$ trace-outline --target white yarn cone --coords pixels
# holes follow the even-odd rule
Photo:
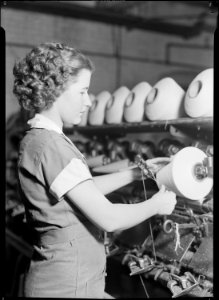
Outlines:
[[[125,101],[124,110],[124,118],[126,122],[131,122],[129,123],[135,122],[139,122],[143,121],[144,115],[145,100],[152,87],[149,83],[145,82],[141,82],[135,86],[131,91]]]
[[[187,115],[194,118],[201,117],[213,116],[213,74],[213,68],[210,68],[203,71],[196,76],[190,84],[186,93],[184,103],[185,111]]]
[[[130,91],[127,87],[123,86],[119,88],[113,93],[113,94],[106,107],[105,120],[107,124],[118,124],[122,122],[123,115],[124,109],[124,104],[127,97],[130,92]]]
[[[176,119],[185,116],[184,106],[184,102],[185,92],[177,83],[174,79],[167,77],[157,82],[149,93],[146,100],[145,107],[145,114],[148,119],[152,121],[159,120],[167,120]]]
[[[198,164],[202,164],[204,159],[207,155],[201,150],[195,147],[185,147],[176,154],[175,155],[170,163],[159,170],[156,176],[158,187],[161,187],[161,185],[165,185],[166,189],[172,191],[177,194],[176,195],[193,200],[202,200],[211,191],[213,184],[213,178],[207,177],[199,180],[195,174],[195,166]]]
[[[110,100],[111,96],[111,94],[107,91],[103,91],[98,94],[93,102],[91,107],[89,111],[88,118],[88,123],[91,125],[102,125],[104,122],[106,105],[109,100]]]
[[[90,107],[87,107],[87,108],[83,115],[80,124],[79,122],[79,126],[86,126],[88,122],[88,118]],[[93,94],[89,94],[90,99],[93,104],[94,98],[95,100],[95,95]]]

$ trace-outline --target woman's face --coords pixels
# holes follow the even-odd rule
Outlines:
[[[90,71],[86,69],[82,69],[79,73],[77,77],[76,81],[69,83],[68,87],[58,98],[56,102],[62,122],[64,123],[76,125],[80,123],[83,114],[87,108],[91,106],[91,101],[88,95],[88,91],[90,83],[91,75]]]

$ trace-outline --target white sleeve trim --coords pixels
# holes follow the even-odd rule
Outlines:
[[[89,170],[86,166],[80,159],[74,158],[73,158],[69,164],[61,171],[52,183],[50,187],[50,192],[59,200],[61,200],[61,197],[65,194],[70,190],[80,183],[88,179],[92,179],[92,176]]]

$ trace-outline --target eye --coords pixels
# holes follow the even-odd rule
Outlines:
[[[80,92],[81,95],[85,95],[87,92],[88,91],[84,91]]]

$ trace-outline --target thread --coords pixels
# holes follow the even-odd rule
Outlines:
[[[149,225],[151,238],[152,242],[153,252],[155,260],[156,261],[157,261],[155,248],[154,241],[153,233],[150,219],[149,221]],[[141,171],[142,179],[144,192],[145,200],[147,200],[146,187],[145,188],[144,178],[144,174],[142,169]]]
[[[181,248],[183,251],[183,248],[180,243],[180,239],[179,228],[179,224],[177,223],[175,223],[175,227],[176,241],[175,249],[174,249],[177,255],[178,255],[177,250],[179,248]]]

